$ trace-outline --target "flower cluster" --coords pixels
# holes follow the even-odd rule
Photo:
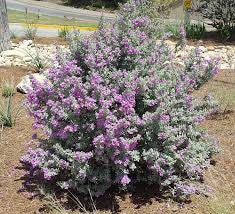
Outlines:
[[[38,176],[47,181],[54,182],[64,189],[72,188],[84,193],[88,193],[88,189],[94,195],[98,196],[102,194],[113,184],[124,187],[139,182],[157,183],[162,187],[175,187],[175,191],[190,194],[198,191],[196,187],[192,188],[190,181],[199,181],[204,169],[208,166],[211,155],[216,152],[216,144],[202,131],[197,126],[211,110],[210,99],[198,101],[193,98],[192,92],[209,72],[211,77],[215,74],[216,66],[211,62],[196,63],[192,65],[187,62],[183,68],[174,64],[175,53],[165,42],[166,36],[157,44],[152,33],[151,21],[145,14],[140,12],[144,1],[131,1],[124,5],[119,17],[109,28],[104,28],[102,23],[99,29],[92,37],[82,38],[76,36],[71,43],[71,53],[65,57],[58,54],[54,67],[50,69],[46,81],[42,84],[32,78],[32,90],[28,93],[27,106],[34,119],[34,128],[43,128],[48,137],[48,141],[39,143],[38,148],[29,150],[22,160],[33,176]],[[196,73],[200,71],[200,75]]]

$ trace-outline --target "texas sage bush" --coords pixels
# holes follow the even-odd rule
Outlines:
[[[70,46],[70,52],[57,54],[54,65],[47,75],[47,80],[42,84],[31,78],[32,88],[29,92],[26,104],[31,114],[34,118],[34,128],[42,128],[48,137],[46,142],[38,142],[36,148],[31,148],[21,160],[28,169],[29,176],[39,178],[46,182],[56,184],[63,189],[73,189],[79,192],[99,196],[113,185],[124,188],[139,182],[155,183],[159,185],[161,190],[169,191],[175,196],[186,196],[202,190],[199,184],[204,169],[209,165],[211,156],[217,152],[217,145],[215,140],[210,139],[204,131],[200,130],[198,126],[213,109],[213,101],[211,97],[207,97],[201,100],[196,100],[192,95],[193,91],[218,72],[217,60],[204,60],[197,49],[191,54],[196,56],[185,62],[185,66],[179,65],[175,62],[176,56],[174,49],[167,45],[166,40],[170,35],[165,35],[160,42],[156,42],[155,35],[156,28],[148,17],[146,7],[147,1],[137,1],[131,0],[122,7],[119,16],[113,24],[106,28],[102,21],[98,31],[90,37],[84,37],[74,36]],[[184,28],[180,32],[184,35]]]

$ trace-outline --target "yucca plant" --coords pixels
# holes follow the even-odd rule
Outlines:
[[[15,31],[10,31],[10,38],[12,39],[16,39],[17,36]]]
[[[2,96],[5,97],[9,97],[14,95],[15,91],[15,83],[13,79],[9,80],[4,80],[2,86]]]
[[[48,60],[47,56],[42,56],[44,55],[40,54],[40,50],[36,45],[35,43],[35,52],[31,52],[30,50],[26,50],[26,51],[31,58],[31,63],[29,64],[31,68],[32,67],[36,72],[42,72],[48,65]]]
[[[65,26],[63,26],[63,28],[58,30],[58,36],[61,38],[67,39],[69,32],[68,28],[65,24]]]
[[[19,108],[15,111],[14,107],[13,109],[13,104],[12,99],[13,99],[12,95],[5,99],[1,100],[0,105],[0,126],[9,127],[13,127],[15,124],[17,118],[20,112],[19,110],[20,110]]]
[[[31,40],[35,39],[37,33],[38,27],[35,25],[39,22],[40,16],[39,11],[38,9],[37,19],[31,19],[28,13],[28,9],[26,7],[25,12],[25,22],[26,26],[25,33],[25,38]]]

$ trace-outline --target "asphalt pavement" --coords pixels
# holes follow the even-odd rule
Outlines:
[[[41,27],[37,27],[36,34],[36,36],[41,37],[57,37],[58,35],[58,30],[60,29],[53,28]],[[26,29],[27,29],[25,25],[21,23],[9,23],[10,31],[14,33],[17,37],[21,37],[25,36]],[[80,30],[80,33],[83,35],[88,35],[92,33],[93,31],[84,30]]]
[[[70,7],[68,7],[48,2],[41,1],[25,0],[6,0],[8,10],[9,9],[16,10],[24,12],[27,7],[28,12],[36,13],[40,12],[39,13],[44,15],[62,17],[75,18],[79,20],[88,21],[97,21],[99,20],[101,16],[101,12],[87,10]],[[106,13],[103,13],[104,18],[109,20],[114,18],[115,14],[104,12]]]
[[[36,13],[40,12],[39,13],[44,15],[60,17],[75,18],[82,21],[98,21],[102,15],[102,13],[101,12],[85,10],[71,7],[61,6],[63,5],[54,4],[49,2],[28,0],[6,0],[8,10],[9,9],[25,12],[26,7],[28,12]],[[37,30],[37,36],[42,37],[54,37],[58,36],[58,29],[52,28],[48,28],[38,27]],[[24,36],[25,34],[26,29],[24,25],[20,23],[11,23],[9,24],[11,32],[13,32],[17,36]],[[116,14],[107,13],[103,13],[104,18],[108,20],[110,20],[114,19],[115,15]],[[82,35],[83,34],[90,34],[91,32],[92,31],[81,30]]]
[[[62,17],[66,16],[68,18],[75,18],[79,20],[88,21],[95,21],[99,20],[101,16],[101,12],[87,10],[64,6],[48,2],[31,0],[6,0],[8,9],[16,10],[24,12],[27,7],[28,12],[37,13],[39,12],[40,14],[52,16]],[[182,20],[184,15],[183,8],[180,2],[171,12],[170,16],[168,21],[173,22],[177,21]],[[37,36],[49,37],[53,37],[58,36],[58,29],[53,29],[43,28],[39,27],[37,31]],[[18,36],[23,36],[25,33],[25,27],[21,24],[10,24],[10,30]],[[110,20],[115,19],[115,14],[105,12],[103,15],[105,19]],[[83,30],[82,34],[88,34],[92,32]],[[210,26],[206,26],[207,30],[214,30]]]

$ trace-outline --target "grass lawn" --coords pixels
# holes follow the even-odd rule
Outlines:
[[[12,10],[8,10],[8,15],[9,23],[24,23],[28,20],[29,23],[41,24],[48,25],[60,25],[64,26],[65,25],[71,26],[88,27],[97,27],[98,25],[98,23],[94,21],[95,22],[86,21],[82,21],[75,19],[70,19],[58,17],[49,16],[45,15],[40,15],[38,21],[38,14],[34,13],[28,13],[27,15],[27,20],[26,18],[26,13],[24,12]]]

